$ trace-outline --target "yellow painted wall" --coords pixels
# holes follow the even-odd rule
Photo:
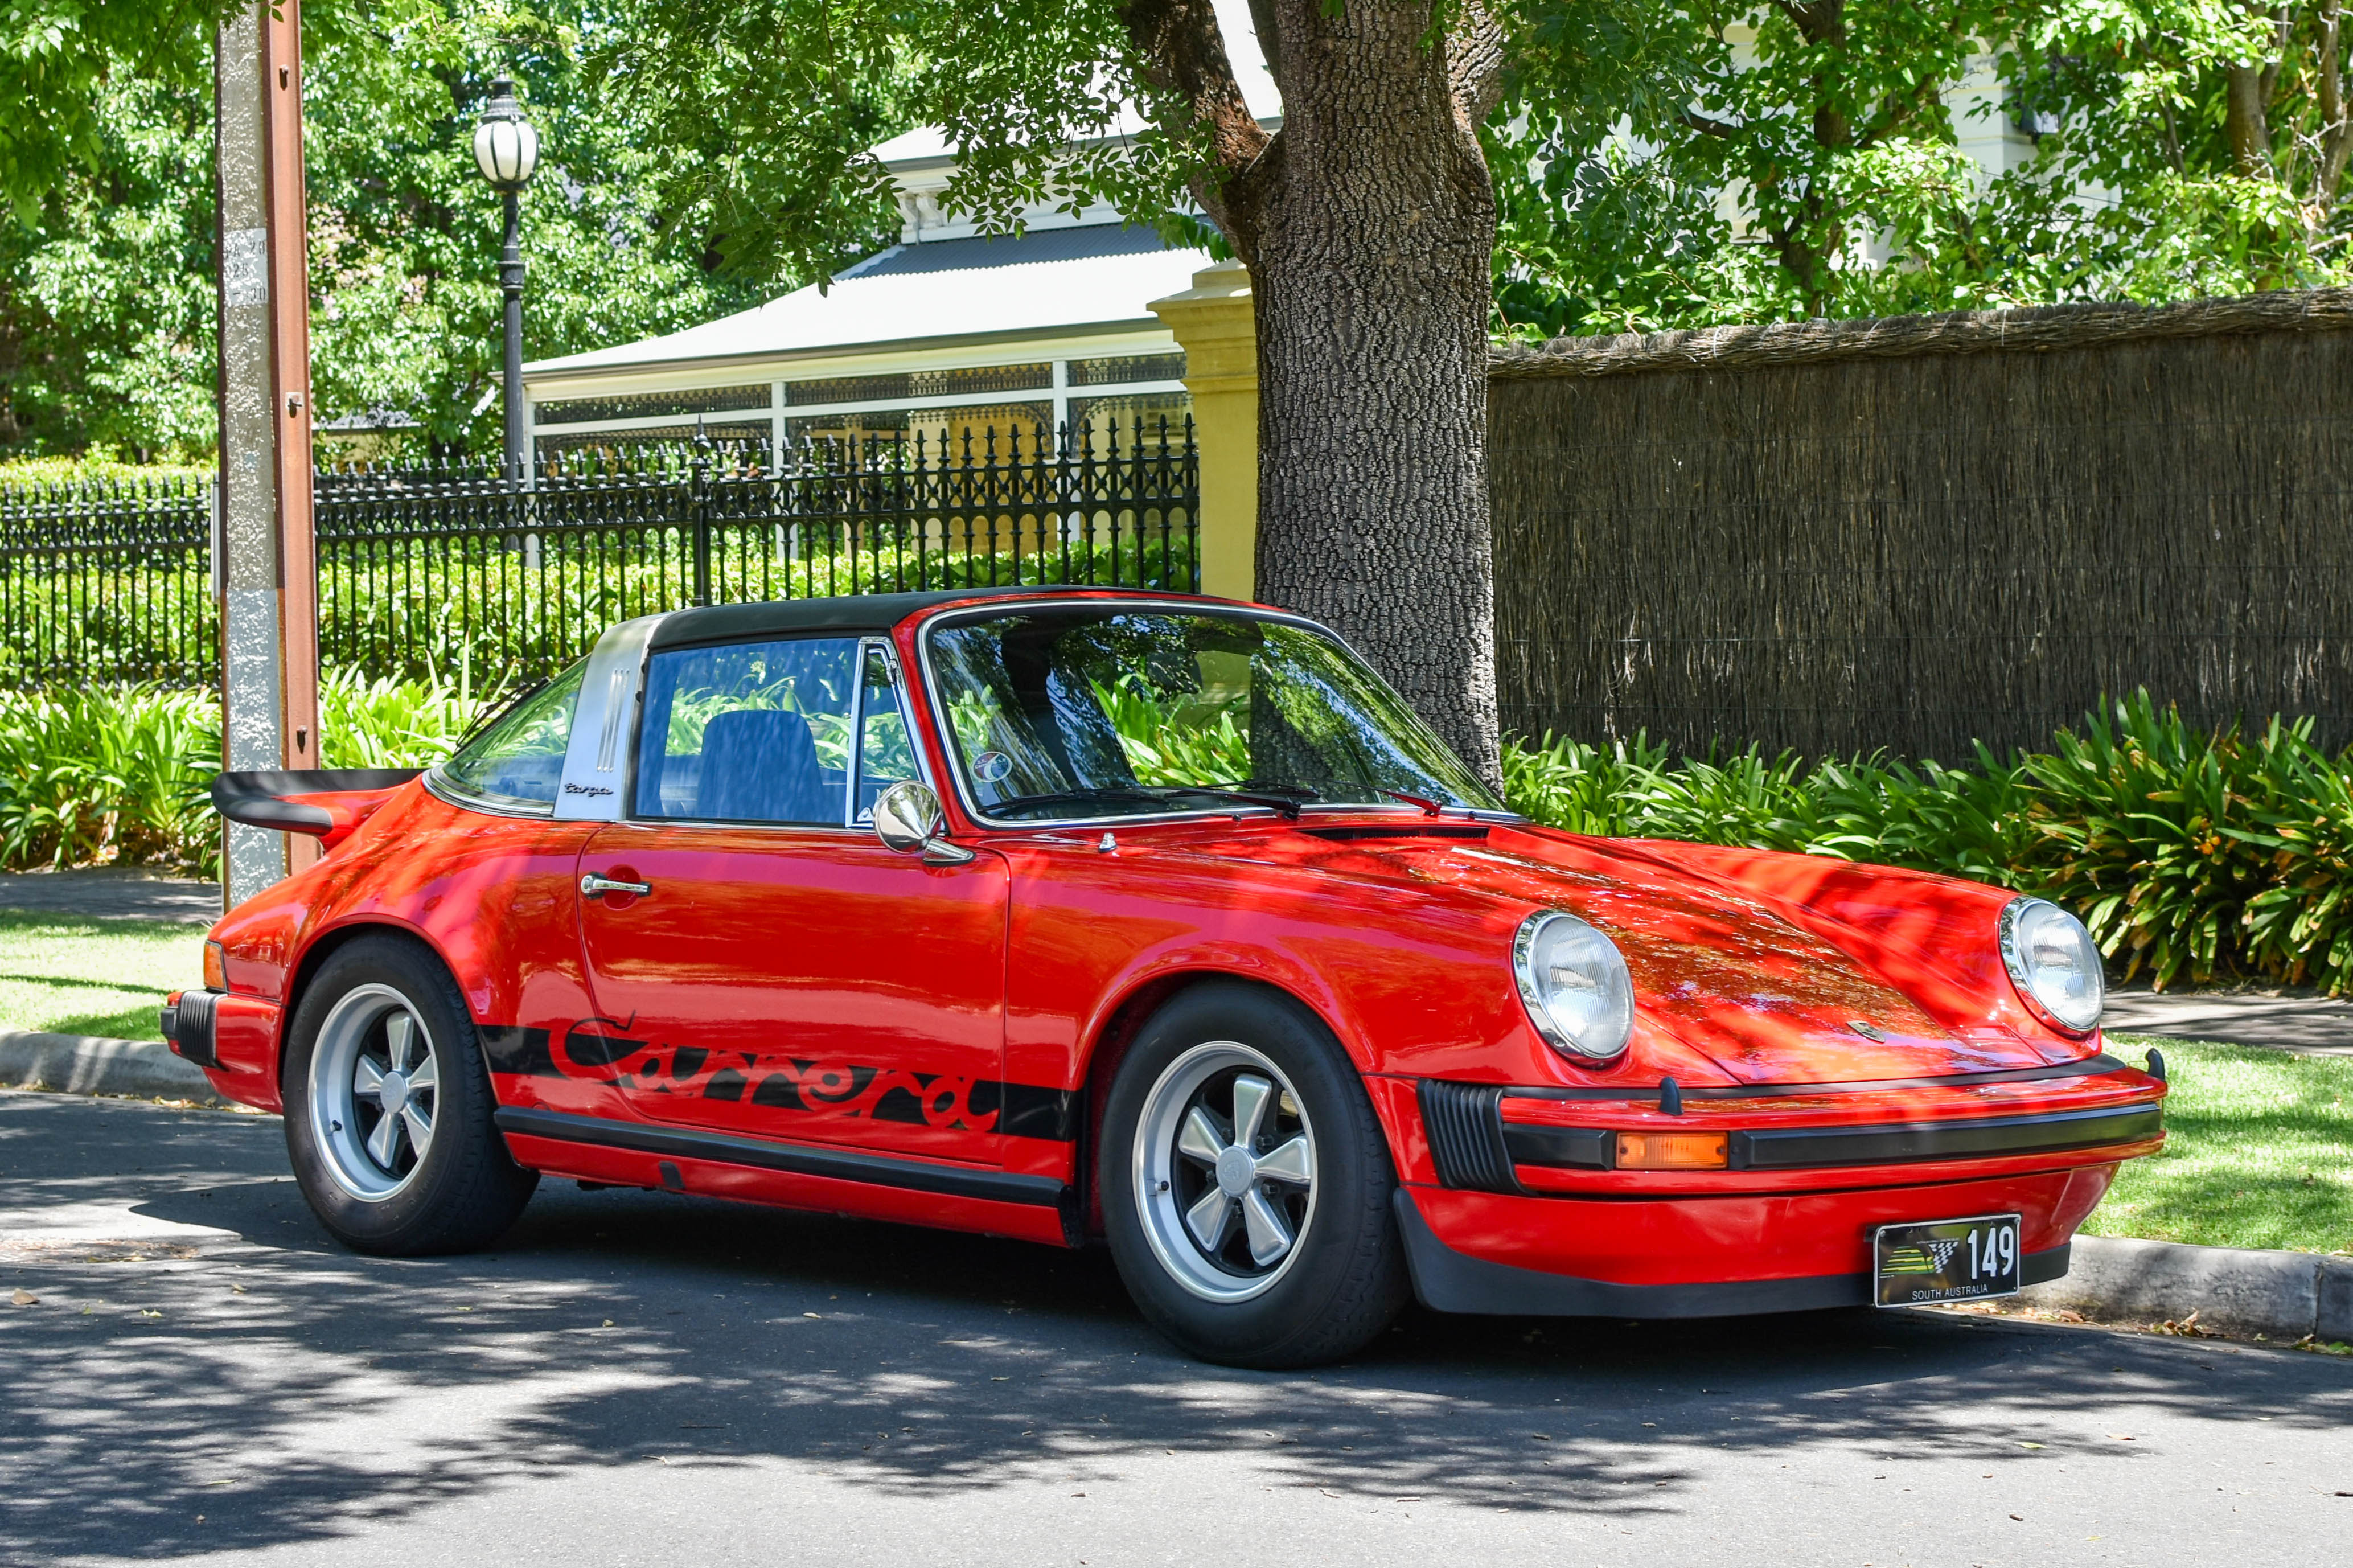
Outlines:
[[[1249,272],[1239,261],[1227,261],[1195,273],[1191,289],[1152,302],[1150,308],[1166,322],[1187,353],[1186,386],[1191,395],[1199,462],[1200,497],[1199,542],[1203,593],[1247,601],[1254,598],[1258,489],[1259,397],[1253,306]]]

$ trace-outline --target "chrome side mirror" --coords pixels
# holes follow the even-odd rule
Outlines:
[[[920,854],[928,865],[950,865],[966,863],[974,858],[973,851],[944,839],[946,821],[936,795],[927,786],[915,781],[903,781],[887,787],[875,801],[872,810],[873,827],[881,843],[897,853]]]

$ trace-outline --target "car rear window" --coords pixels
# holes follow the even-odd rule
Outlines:
[[[552,812],[558,792],[573,719],[586,668],[584,660],[506,712],[438,769],[441,777],[467,794],[501,806]]]
[[[655,654],[649,663],[638,763],[635,812],[638,817],[843,826],[852,697],[860,671],[860,642],[854,638],[799,638],[671,650]]]

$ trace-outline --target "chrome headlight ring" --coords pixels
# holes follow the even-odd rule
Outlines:
[[[2070,1037],[2085,1037],[2097,1029],[2105,1002],[2105,976],[2100,952],[2080,920],[2045,899],[2021,897],[2005,905],[2000,919],[2000,945],[2004,965],[2021,1001],[2039,1020]]]
[[[1633,998],[1630,973],[1617,947],[1606,935],[1574,915],[1556,910],[1540,910],[1523,922],[1514,940],[1514,968],[1522,1001],[1532,1024],[1554,1049],[1569,1059],[1597,1064],[1622,1054],[1631,1037]]]

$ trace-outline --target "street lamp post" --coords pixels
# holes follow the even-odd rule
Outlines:
[[[536,170],[538,134],[522,112],[510,79],[501,77],[491,83],[491,97],[476,128],[472,147],[481,174],[504,198],[504,234],[501,262],[504,322],[504,466],[508,479],[521,484],[530,474],[522,376],[522,293],[525,273],[520,241],[520,195]]]

